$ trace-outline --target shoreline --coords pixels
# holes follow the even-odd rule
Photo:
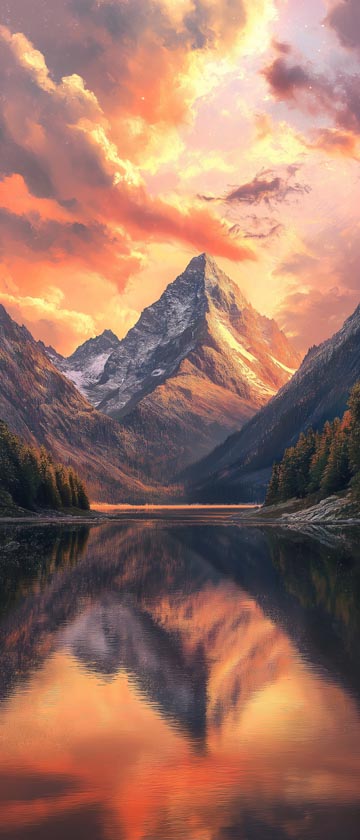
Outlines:
[[[354,503],[350,494],[331,496],[319,501],[309,499],[308,501],[293,499],[279,505],[269,506],[252,503],[228,504],[188,504],[184,503],[166,504],[133,504],[125,503],[117,504],[94,502],[89,511],[71,510],[67,512],[52,510],[28,512],[23,509],[11,512],[5,510],[2,516],[0,510],[0,525],[67,526],[92,526],[112,522],[171,521],[179,523],[239,524],[287,528],[294,530],[313,529],[317,527],[348,527],[360,525],[360,514],[359,505]]]
[[[117,523],[153,521],[171,521],[180,523],[193,522],[208,524],[240,525],[268,527],[278,527],[294,530],[314,529],[328,527],[353,527],[360,526],[360,516],[318,518],[314,519],[310,516],[292,514],[291,516],[285,515],[281,512],[277,515],[272,511],[264,515],[264,509],[259,507],[232,506],[197,506],[122,506],[110,513],[94,511],[94,515],[78,516],[74,515],[60,516],[49,514],[39,514],[32,516],[0,516],[0,526],[27,526],[42,527],[47,525],[52,526],[95,526],[107,523]]]

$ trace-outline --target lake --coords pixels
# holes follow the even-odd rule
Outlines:
[[[0,529],[0,837],[16,840],[256,840],[359,838],[360,810],[360,531],[324,529],[307,536],[284,529],[248,525],[221,511],[216,516],[166,512],[155,517],[123,515],[123,519],[95,525],[37,526],[3,525]]]

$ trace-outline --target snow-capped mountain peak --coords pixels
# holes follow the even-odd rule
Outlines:
[[[261,315],[249,304],[236,283],[229,278],[208,254],[200,254],[192,259],[184,271],[168,285],[159,299],[145,309],[134,326],[120,342],[110,331],[86,342],[66,360],[52,360],[77,386],[92,404],[109,416],[121,421],[125,433],[140,440],[147,471],[156,481],[172,480],[183,467],[207,453],[230,433],[237,430],[287,382],[300,362],[299,357],[275,322]]]
[[[259,315],[250,305],[236,284],[219,267],[210,255],[203,253],[193,258],[183,273],[170,283],[156,302],[144,309],[138,321],[121,342],[109,329],[101,335],[84,343],[67,359],[61,362],[52,359],[72,380],[94,405],[112,416],[119,418],[129,413],[140,400],[178,372],[183,362],[191,356],[198,369],[221,387],[225,387],[260,406],[284,384],[298,366],[299,359],[275,323]]]

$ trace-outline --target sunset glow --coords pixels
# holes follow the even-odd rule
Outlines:
[[[24,322],[35,335],[67,354],[83,341],[109,327],[122,338],[146,304],[151,304],[197,252],[209,251],[238,283],[258,311],[274,317],[302,351],[333,333],[358,303],[360,254],[357,212],[359,199],[360,113],[358,96],[360,31],[357,0],[315,0],[299,3],[295,0],[202,0],[198,3],[138,0],[76,0],[72,2],[0,0],[0,54],[2,81],[0,214],[1,218],[0,301],[17,321]]]

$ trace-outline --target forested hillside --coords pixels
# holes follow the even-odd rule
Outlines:
[[[0,508],[8,508],[14,505],[30,510],[35,510],[39,508],[89,510],[89,502],[85,486],[73,469],[54,462],[48,451],[43,446],[38,450],[26,444],[17,436],[11,433],[7,425],[0,419]]]
[[[331,423],[327,421],[320,432],[314,432],[312,428],[301,434],[295,446],[287,449],[281,462],[274,465],[266,499],[267,506],[295,498],[305,498],[310,495],[317,495],[320,500],[345,489],[351,484],[354,498],[360,499],[360,381],[353,387],[349,400],[349,408],[341,419],[337,418]]]

